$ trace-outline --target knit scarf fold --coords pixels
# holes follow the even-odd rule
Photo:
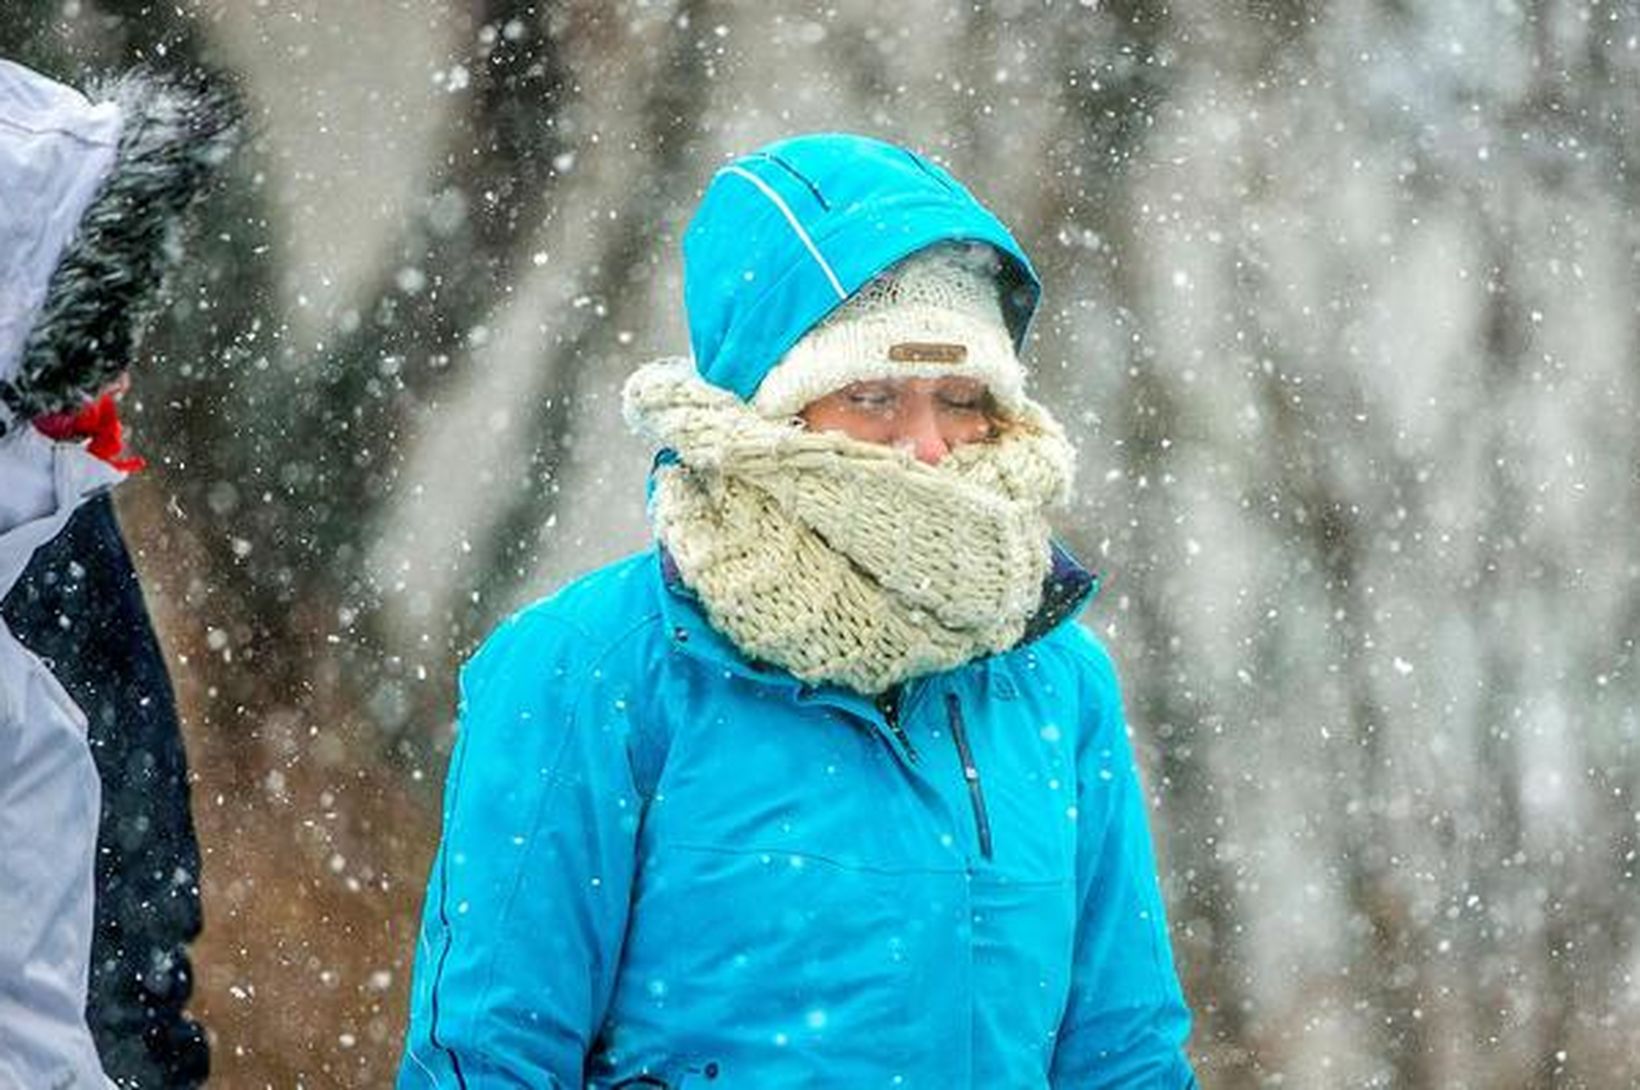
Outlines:
[[[656,533],[672,555],[683,580],[702,600],[710,622],[750,658],[781,666],[806,683],[834,683],[871,696],[913,677],[945,670],[1016,644],[1038,605],[1051,558],[1045,510],[1068,495],[1074,453],[1058,425],[1042,408],[1027,400],[992,440],[959,446],[936,466],[925,465],[904,451],[761,416],[731,393],[704,382],[687,360],[662,360],[637,370],[624,388],[626,418],[634,430],[676,453],[678,462],[657,469],[651,504]]]

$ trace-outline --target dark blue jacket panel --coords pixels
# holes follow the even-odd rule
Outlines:
[[[90,744],[103,786],[96,875],[95,930],[87,1016],[107,1073],[122,1087],[181,1088],[200,1086],[208,1073],[209,1053],[203,1029],[183,1013],[193,985],[187,946],[200,932],[199,851],[191,814],[187,766],[171,683],[110,498],[106,494],[86,503],[52,544],[39,550],[3,605],[6,621],[20,640],[44,660],[87,717]]]

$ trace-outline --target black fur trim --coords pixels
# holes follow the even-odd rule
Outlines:
[[[242,114],[237,96],[220,82],[200,76],[188,83],[139,71],[92,91],[93,100],[117,100],[124,121],[115,160],[53,272],[40,313],[26,341],[16,378],[0,384],[0,401],[14,418],[27,419],[77,407],[95,396],[132,363],[143,334],[157,310],[165,275],[180,259],[184,217],[233,148]],[[0,412],[0,435],[5,433],[4,412]]]

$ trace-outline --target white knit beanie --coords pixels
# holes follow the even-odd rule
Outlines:
[[[855,382],[893,378],[969,377],[985,383],[1003,413],[1013,413],[1024,401],[1024,377],[1002,310],[998,256],[984,244],[947,243],[919,251],[865,286],[799,340],[764,378],[751,403],[766,418],[794,416],[812,402]]]

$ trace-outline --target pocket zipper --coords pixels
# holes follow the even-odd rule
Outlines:
[[[987,860],[993,859],[993,850],[991,832],[979,770],[975,764],[967,735],[959,700],[955,693],[946,693],[946,705],[950,730],[957,750],[974,815],[981,855]]]

